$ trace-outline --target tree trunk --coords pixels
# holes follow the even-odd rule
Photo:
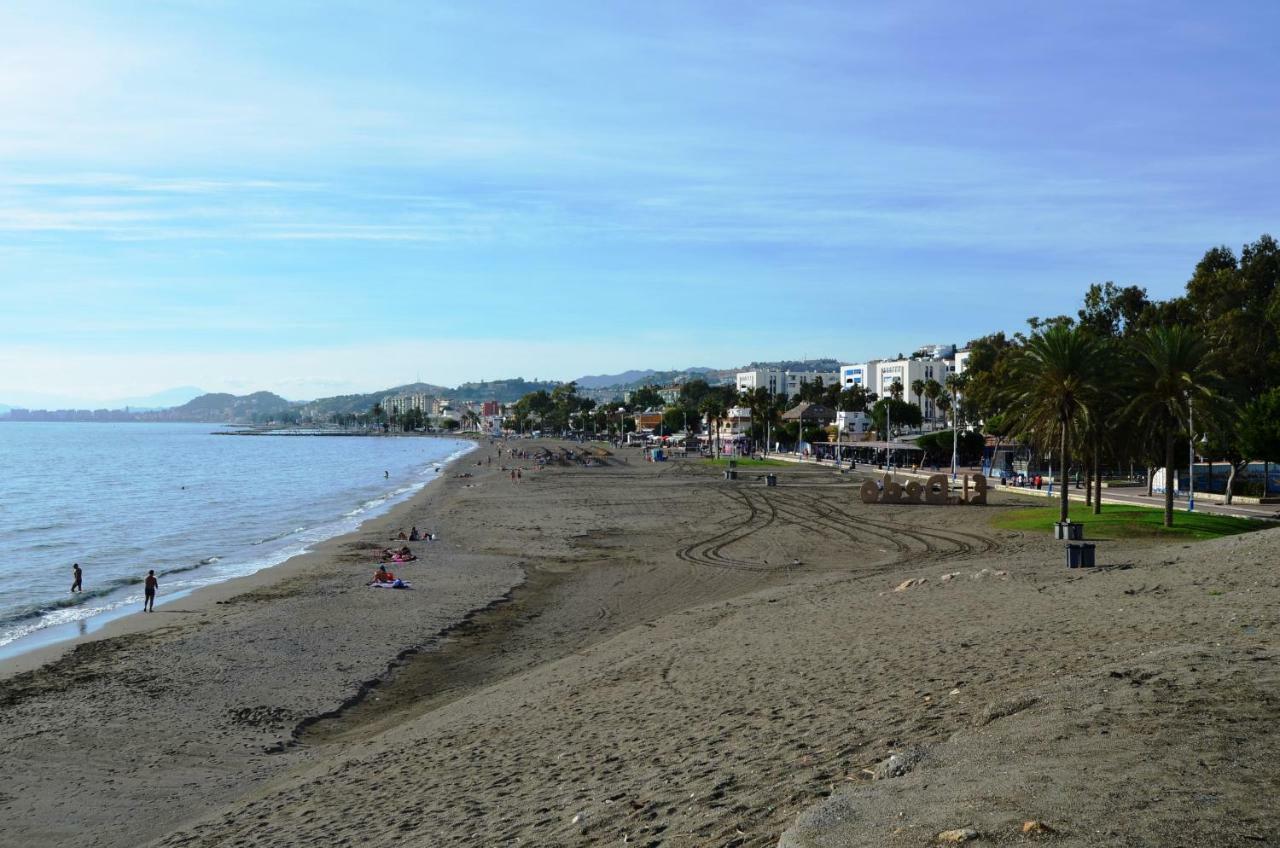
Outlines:
[[[1247,463],[1247,460],[1242,463],[1229,462],[1229,472],[1225,492],[1224,503],[1228,505],[1232,503],[1233,499],[1235,480],[1238,473]]]
[[[1093,501],[1093,466],[1090,464],[1085,466],[1084,475],[1086,502],[1086,506],[1091,506]]]
[[[1066,470],[1069,466],[1069,455],[1068,450],[1070,421],[1062,420],[1061,461],[1060,466],[1062,479],[1060,487],[1060,522],[1067,522],[1069,513],[1069,487],[1066,483]]]
[[[1102,513],[1102,482],[1099,457],[1100,451],[1094,453],[1094,460],[1093,473],[1095,490],[1094,491],[1093,514],[1097,515]]]
[[[1169,434],[1166,438],[1165,455],[1165,469],[1164,518],[1164,527],[1173,527],[1174,477],[1174,441],[1173,436]]]
[[[1150,498],[1153,496],[1153,479],[1154,467],[1147,465],[1147,489],[1146,496]]]

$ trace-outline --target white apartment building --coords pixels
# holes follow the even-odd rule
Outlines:
[[[882,361],[877,364],[874,390],[879,397],[891,396],[890,388],[894,382],[900,382],[903,388],[902,400],[910,402],[916,400],[911,387],[915,380],[927,381],[932,379],[940,383],[945,383],[946,376],[950,373],[951,365],[946,359],[904,359]],[[918,400],[923,418],[927,421],[941,417],[930,399],[923,396]]]
[[[954,355],[952,371],[958,375],[965,372],[971,351],[967,349],[956,351]]]
[[[835,372],[803,371],[792,371],[780,369],[758,369],[737,373],[735,382],[739,393],[763,387],[773,394],[777,395],[792,396],[798,393],[803,385],[821,380],[824,386],[829,386],[839,380],[839,374]]]
[[[417,410],[422,412],[426,415],[434,414],[434,405],[437,399],[433,396],[421,393],[409,393],[383,397],[382,406],[387,415],[401,415],[411,410]]]
[[[780,369],[758,369],[736,373],[736,385],[739,393],[762,387],[767,389],[772,394],[777,394],[785,391],[786,380],[784,371]]]
[[[871,421],[866,411],[837,411],[835,424],[841,441],[856,441],[866,434],[871,427]]]
[[[867,391],[875,391],[875,372],[881,360],[870,360],[862,363],[855,363],[841,366],[839,373],[839,379],[842,389],[851,387],[856,385],[864,387]]]

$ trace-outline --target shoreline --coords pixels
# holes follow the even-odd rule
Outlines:
[[[372,522],[394,519],[398,513],[411,511],[418,500],[425,498],[435,484],[444,478],[454,466],[481,447],[479,441],[465,437],[433,435],[428,438],[442,438],[464,443],[452,457],[439,461],[440,473],[425,482],[421,488],[388,507],[385,511],[369,516],[355,528],[314,542],[311,547],[280,562],[209,585],[183,591],[160,601],[156,608],[162,613],[166,606],[180,601],[192,609],[206,610],[246,591],[252,591],[303,573],[308,560],[328,546],[339,546],[363,533]],[[43,642],[0,659],[0,682],[26,672],[33,671],[61,659],[84,644],[145,633],[164,625],[163,617],[147,616],[135,610],[106,612],[97,618],[103,619],[88,632]],[[41,635],[40,630],[14,641],[14,645]],[[50,626],[49,630],[73,628],[75,623]],[[84,619],[82,623],[88,627],[94,619]]]

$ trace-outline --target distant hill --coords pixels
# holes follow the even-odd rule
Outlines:
[[[514,402],[524,395],[541,389],[549,391],[559,384],[553,381],[528,381],[522,378],[510,378],[499,380],[464,383],[455,388],[423,383],[412,383],[369,393],[337,396],[317,399],[300,405],[307,413],[315,415],[368,412],[373,405],[392,395],[420,393],[445,398],[457,402],[495,400],[505,403]]]
[[[655,384],[663,385],[698,377],[714,382],[720,373],[728,373],[705,367],[691,367],[678,370],[661,371],[652,369],[632,370],[610,375],[590,375],[579,378],[575,381],[580,389],[593,390],[614,388],[623,390],[637,388],[644,385]]]
[[[842,364],[841,360],[826,358],[799,360],[788,360],[769,362],[755,362],[735,370],[741,371],[772,368],[796,371],[816,371],[831,372],[838,371]]]
[[[343,395],[321,398],[301,405],[310,414],[367,413],[375,403],[379,403],[386,397],[390,395],[419,393],[437,396],[448,396],[448,388],[437,385],[417,382],[383,390],[367,393]]]
[[[212,393],[200,395],[179,406],[157,412],[142,414],[143,420],[205,422],[214,423],[250,421],[256,415],[266,415],[290,410],[297,405],[271,392],[262,391],[243,396],[238,396],[225,393]]]
[[[499,380],[463,383],[453,390],[446,390],[446,396],[452,401],[474,401],[495,400],[505,403],[514,402],[526,394],[540,390],[550,391],[558,385],[558,381],[530,381],[519,377]]]
[[[589,375],[580,377],[575,381],[580,389],[595,389],[619,386],[645,379],[658,372],[652,369],[630,370],[617,374],[607,375]]]

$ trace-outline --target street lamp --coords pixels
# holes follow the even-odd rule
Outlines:
[[[953,396],[952,422],[953,436],[952,479],[953,483],[957,478],[958,454],[958,416],[960,409],[960,397],[958,392],[955,392]]]
[[[1193,404],[1190,393],[1188,393],[1188,414],[1189,418],[1188,425],[1189,447],[1188,486],[1188,512],[1193,512],[1195,507],[1194,490],[1194,436],[1193,413]]]

